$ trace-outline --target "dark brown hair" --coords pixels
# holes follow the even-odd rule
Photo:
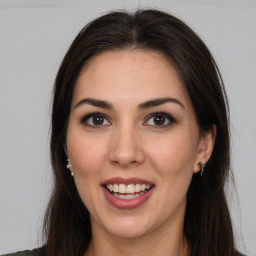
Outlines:
[[[230,157],[228,107],[226,95],[221,76],[212,55],[201,40],[188,26],[178,19],[168,14],[155,10],[140,10],[133,13],[129,13],[122,11],[112,12],[94,20],[82,29],[73,42],[64,58],[57,75],[55,83],[52,110],[51,145],[51,158],[54,176],[54,188],[45,219],[46,255],[63,256],[82,255],[86,250],[91,240],[91,231],[89,215],[88,211],[80,199],[72,177],[66,168],[67,158],[65,152],[66,134],[73,91],[80,72],[85,63],[92,57],[101,52],[118,49],[145,49],[160,52],[173,63],[178,71],[192,102],[200,131],[208,131],[215,123],[217,132],[213,153],[205,168],[203,176],[194,173],[187,195],[187,204],[184,225],[184,234],[188,241],[191,249],[191,256],[230,256],[234,254],[234,242],[230,216],[224,191],[224,187],[230,173]]]

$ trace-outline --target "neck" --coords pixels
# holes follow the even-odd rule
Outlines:
[[[85,254],[85,256],[99,256],[103,255],[110,256],[118,256],[122,255],[131,256],[145,256],[143,255],[157,256],[161,255],[162,256],[189,256],[189,248],[188,243],[184,237],[183,232],[183,222],[182,225],[177,225],[167,230],[163,227],[156,231],[145,236],[131,239],[120,238],[114,237],[111,234],[103,232],[97,233],[97,235],[92,234],[92,240],[90,245],[88,249]]]

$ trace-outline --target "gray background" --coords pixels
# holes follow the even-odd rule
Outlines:
[[[155,7],[169,12],[184,20],[197,32],[206,43],[212,52],[218,64],[223,76],[230,102],[231,114],[232,152],[233,167],[237,184],[238,197],[234,192],[229,199],[234,221],[238,247],[249,255],[256,256],[256,170],[255,165],[256,147],[256,99],[256,0],[250,0],[143,0],[107,0],[103,1],[75,0],[0,0],[0,208],[0,253],[33,248],[40,244],[40,235],[43,213],[49,197],[51,185],[51,172],[48,147],[49,141],[50,100],[53,81],[61,61],[68,47],[80,29],[90,20],[110,10],[123,8],[133,10],[139,7]]]

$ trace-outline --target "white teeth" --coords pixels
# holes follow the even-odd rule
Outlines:
[[[107,187],[110,191],[111,193],[113,190],[113,186],[114,185],[111,184],[107,185]]]
[[[140,192],[140,184],[136,184],[135,187],[135,192]]]
[[[134,193],[135,191],[135,186],[133,184],[129,184],[128,186],[127,184],[127,189],[126,193]]]
[[[119,184],[119,185],[118,189],[119,187],[118,192],[121,193],[126,193],[126,189],[127,190],[125,185],[123,184]]]
[[[120,192],[118,190],[119,186],[116,184],[114,184],[113,187],[113,191],[116,192]]]
[[[147,192],[142,192],[138,194],[128,194],[124,195],[126,194],[113,193],[114,196],[121,199],[130,199],[141,196],[142,195],[146,193]]]
[[[132,194],[142,192],[151,188],[152,187],[148,184],[127,184],[129,185],[121,184],[109,184],[105,187],[111,192],[124,194]],[[126,196],[128,195],[124,195]]]

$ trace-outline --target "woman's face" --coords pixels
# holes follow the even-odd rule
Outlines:
[[[122,50],[102,53],[92,58],[83,68],[75,87],[73,97],[67,133],[67,154],[70,159],[74,173],[74,180],[80,196],[90,213],[93,232],[104,232],[120,238],[134,238],[149,234],[174,229],[182,229],[186,204],[186,195],[193,173],[199,171],[198,161],[208,161],[213,145],[213,139],[211,134],[200,135],[195,116],[190,99],[173,65],[158,53],[144,50]]]

